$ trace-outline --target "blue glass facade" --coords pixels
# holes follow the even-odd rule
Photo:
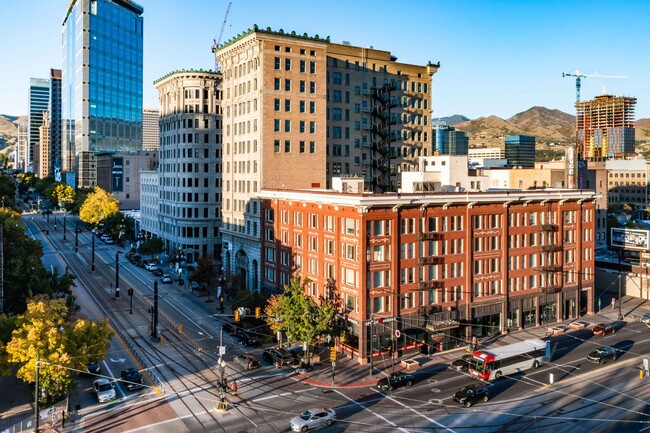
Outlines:
[[[64,171],[77,171],[78,186],[96,186],[96,175],[92,156],[79,154],[112,151],[134,153],[142,149],[142,82],[143,30],[142,7],[133,2],[124,0],[75,0],[69,10],[64,25],[63,70],[63,114],[64,124],[63,163]]]
[[[532,136],[516,135],[505,137],[505,156],[508,161],[508,164],[513,167],[530,168],[535,168],[535,137]]]

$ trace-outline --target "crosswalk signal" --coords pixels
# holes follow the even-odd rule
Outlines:
[[[239,322],[240,320],[240,314],[239,310],[235,310],[234,314],[234,318],[235,322]]]
[[[255,318],[258,319],[260,318],[261,314],[261,308],[259,307],[255,307]]]

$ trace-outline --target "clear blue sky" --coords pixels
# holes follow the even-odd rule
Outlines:
[[[441,68],[432,81],[434,117],[462,114],[472,118],[493,114],[505,118],[537,105],[574,114],[575,78],[562,78],[561,72],[574,72],[578,67],[582,73],[630,77],[626,79],[583,79],[582,100],[590,99],[603,92],[638,98],[636,119],[650,117],[650,32],[648,28],[650,0],[600,0],[514,0],[510,1],[452,0],[369,1],[361,0],[233,0],[223,41],[255,25],[330,37],[333,42],[347,41],[358,46],[369,46],[390,51],[401,62],[417,64],[441,61]],[[144,107],[158,107],[158,99],[152,82],[170,71],[191,68],[213,69],[212,41],[219,34],[228,4],[228,0],[138,0],[144,8]],[[29,77],[48,77],[50,67],[61,68],[61,25],[70,0],[0,0],[0,39],[2,43],[0,73],[0,114],[26,115]]]

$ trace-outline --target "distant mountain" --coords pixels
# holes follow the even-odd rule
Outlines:
[[[635,125],[635,137],[636,141],[646,142],[650,142],[650,118],[640,119],[636,120]]]
[[[459,114],[455,114],[455,115],[445,117],[433,118],[433,122],[443,122],[447,125],[452,126],[454,126],[459,123],[466,122],[470,120],[472,120],[467,117]]]

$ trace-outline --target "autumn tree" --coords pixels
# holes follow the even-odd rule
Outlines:
[[[283,294],[271,296],[265,310],[267,317],[267,323],[274,333],[281,331],[286,334],[289,343],[298,342],[306,343],[307,347],[306,357],[309,361],[309,348],[317,343],[320,337],[333,332],[333,321],[336,309],[333,301],[321,299],[319,304],[311,297],[307,295],[307,288],[311,281],[307,279],[301,280],[299,276],[290,279],[289,285],[285,285]]]
[[[54,202],[58,203],[59,207],[67,209],[69,205],[73,203],[75,196],[75,192],[73,188],[69,185],[62,182],[56,184],[53,191],[52,196]]]
[[[97,185],[92,193],[88,194],[83,204],[80,209],[79,216],[80,219],[85,222],[95,226],[102,222],[106,218],[110,215],[119,212],[119,202],[109,193]]]
[[[35,382],[36,361],[40,359],[39,386],[50,396],[61,396],[74,387],[73,375],[83,370],[89,359],[102,359],[106,356],[112,332],[106,322],[95,322],[87,318],[70,316],[64,300],[39,296],[29,301],[26,313],[17,317],[18,324],[5,348],[8,362],[18,367],[17,377],[29,383]]]

